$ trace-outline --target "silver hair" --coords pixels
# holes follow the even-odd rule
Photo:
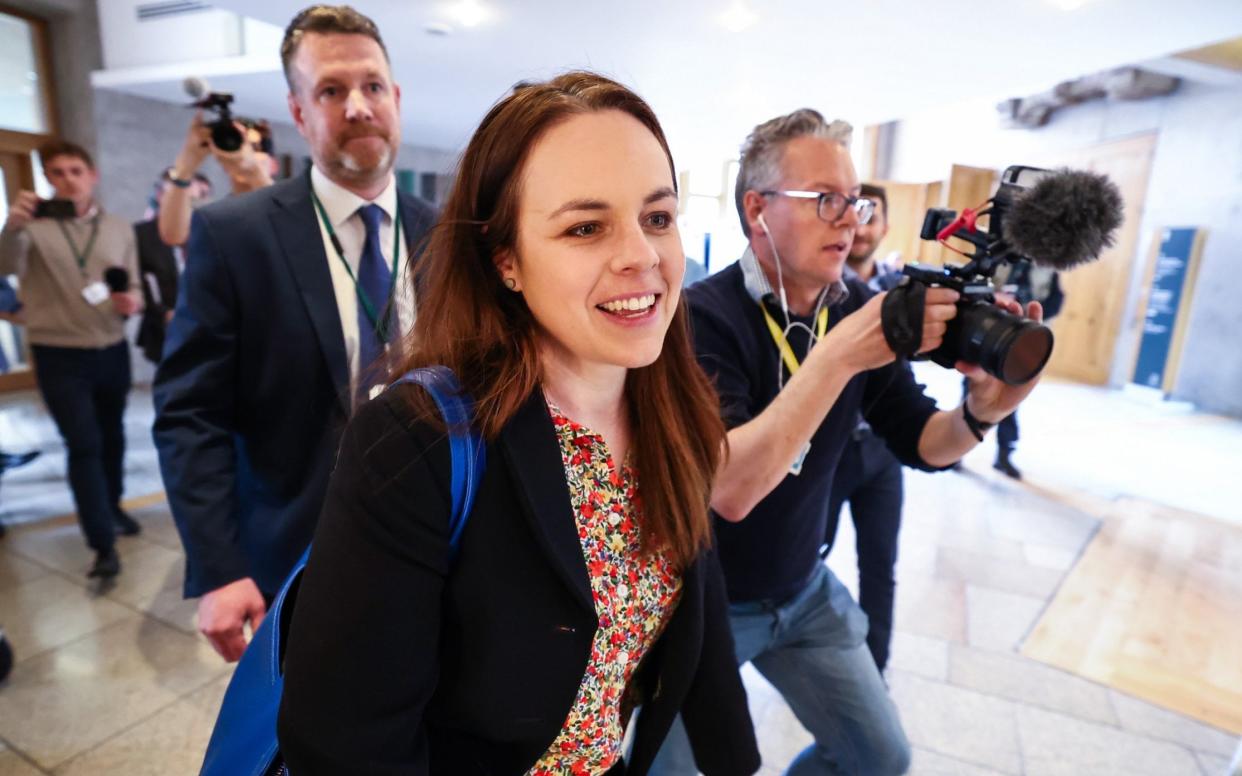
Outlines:
[[[847,122],[839,119],[828,122],[817,110],[803,108],[767,121],[755,127],[741,146],[739,168],[735,189],[735,202],[743,233],[749,238],[750,230],[746,220],[743,201],[745,193],[751,190],[762,191],[776,184],[781,174],[781,164],[785,145],[796,138],[808,136],[833,140],[848,148],[851,141],[853,127]]]

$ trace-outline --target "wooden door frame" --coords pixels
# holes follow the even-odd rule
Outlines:
[[[35,59],[40,72],[40,83],[44,121],[47,132],[37,133],[0,128],[0,152],[16,154],[19,158],[16,188],[33,190],[35,185],[34,168],[30,155],[44,144],[59,135],[59,113],[57,100],[58,94],[55,82],[48,21],[25,11],[13,8],[0,1],[0,12],[24,20],[30,24],[34,32]],[[34,389],[38,386],[28,339],[25,344],[29,368],[23,371],[0,374],[0,394]]]
[[[53,67],[52,48],[50,41],[48,20],[28,12],[17,9],[0,2],[0,12],[23,20],[31,24],[34,30],[35,59],[41,72],[39,80],[43,105],[44,120],[46,128],[45,133],[29,133],[21,132],[15,133],[40,138],[35,147],[49,139],[59,135],[60,121],[58,102],[58,95]]]
[[[28,341],[25,341],[25,347],[29,368],[22,371],[0,374],[0,394],[35,388],[37,383],[34,375],[33,364]],[[29,153],[24,153],[20,151],[6,151],[0,148],[0,154],[15,156],[17,161],[16,168],[17,176],[7,188],[6,195],[11,202],[16,191],[22,189],[33,189],[33,166],[31,162]],[[9,182],[7,174],[4,181]]]

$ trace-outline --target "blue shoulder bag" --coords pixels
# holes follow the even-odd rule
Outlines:
[[[290,574],[242,656],[228,686],[206,753],[200,776],[287,776],[288,770],[279,752],[276,723],[283,687],[280,658],[298,585],[309,554],[308,548]],[[422,386],[433,397],[449,430],[452,508],[450,519],[450,560],[455,556],[485,465],[485,448],[480,436],[471,424],[472,409],[452,371],[445,367],[435,366],[411,371],[392,384],[412,383]]]

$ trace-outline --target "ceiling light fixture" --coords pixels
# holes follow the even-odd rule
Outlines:
[[[759,15],[754,12],[741,0],[736,0],[730,8],[717,16],[718,22],[731,32],[739,33],[754,25],[759,19]]]
[[[449,10],[450,15],[462,26],[468,28],[477,26],[489,18],[491,13],[476,0],[458,0]]]

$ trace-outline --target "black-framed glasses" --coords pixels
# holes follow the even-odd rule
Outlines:
[[[854,197],[831,191],[825,192],[794,190],[770,190],[759,192],[762,196],[783,196],[801,199],[817,199],[817,214],[820,219],[830,223],[836,222],[844,215],[847,209],[852,207],[857,214],[860,224],[868,224],[875,210],[875,201],[866,198]]]

